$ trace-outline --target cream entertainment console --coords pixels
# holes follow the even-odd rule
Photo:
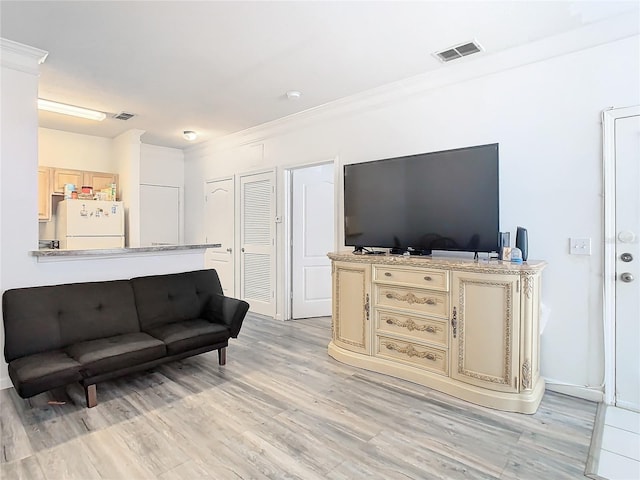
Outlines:
[[[544,393],[545,385],[539,374],[539,319],[541,274],[546,262],[530,261],[520,265],[497,261],[476,261],[451,258],[427,258],[386,255],[355,255],[351,253],[329,253],[332,262],[333,300],[332,340],[328,348],[328,355],[344,363],[411,381],[480,405],[501,410],[531,414],[536,411]]]

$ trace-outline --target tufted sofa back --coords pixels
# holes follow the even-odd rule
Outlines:
[[[5,333],[5,358],[7,362],[24,356],[62,348],[79,342],[140,331],[132,288],[130,282],[126,280],[109,281],[69,284],[12,289],[4,292],[2,299],[2,305]]]
[[[172,322],[201,318],[205,308],[214,294],[224,294],[216,270],[199,270],[189,272],[132,278],[131,282],[135,297],[140,325],[143,331],[155,327]]]

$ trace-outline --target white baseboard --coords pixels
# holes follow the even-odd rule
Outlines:
[[[547,390],[568,395],[571,396],[599,403],[604,401],[604,393],[601,387],[590,387],[566,384],[552,379],[545,379],[546,387]]]

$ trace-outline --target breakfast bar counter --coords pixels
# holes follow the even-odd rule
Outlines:
[[[179,253],[201,253],[205,250],[211,248],[219,248],[222,244],[186,244],[184,245],[160,245],[140,247],[135,247],[108,249],[89,249],[79,250],[57,249],[46,249],[34,250],[30,252],[30,256],[37,257],[37,261],[74,259],[92,257],[120,257],[146,255],[151,255]]]

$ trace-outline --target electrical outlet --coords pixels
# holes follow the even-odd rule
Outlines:
[[[570,240],[570,254],[577,255],[591,255],[591,238],[573,238],[573,237],[568,240]]]

